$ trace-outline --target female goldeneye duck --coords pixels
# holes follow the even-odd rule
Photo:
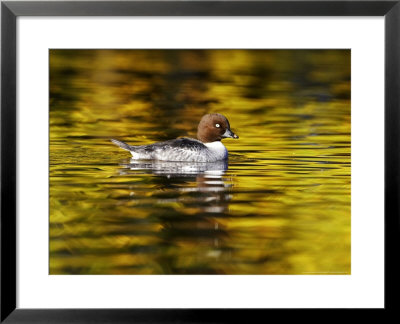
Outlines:
[[[222,143],[221,140],[225,138],[231,138],[238,139],[239,137],[231,131],[229,122],[226,117],[217,113],[204,115],[198,126],[197,139],[187,138],[180,138],[147,145],[131,146],[121,141],[113,139],[111,141],[118,146],[131,152],[133,159],[140,160],[182,161],[191,162],[213,162],[227,159],[228,155],[228,151]]]

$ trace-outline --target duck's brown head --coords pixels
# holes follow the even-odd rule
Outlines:
[[[224,138],[231,138],[238,139],[239,137],[231,131],[230,126],[228,119],[224,116],[217,113],[207,114],[203,116],[198,126],[197,138],[204,143],[208,143],[221,140]]]

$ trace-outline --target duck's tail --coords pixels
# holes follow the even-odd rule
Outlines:
[[[131,151],[132,149],[132,147],[126,143],[118,140],[112,139],[111,138],[111,142],[112,142],[116,145],[125,150]]]

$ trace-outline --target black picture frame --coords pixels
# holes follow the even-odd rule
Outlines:
[[[147,323],[252,322],[258,317],[263,322],[270,313],[285,317],[283,309],[165,309],[16,309],[16,189],[16,126],[16,19],[20,16],[384,16],[385,22],[385,186],[385,309],[375,309],[374,315],[381,316],[398,308],[396,296],[399,287],[398,268],[394,265],[399,255],[400,209],[399,181],[400,143],[399,139],[400,119],[400,0],[390,1],[284,1],[258,1],[85,1],[1,1],[1,8],[1,316],[0,321],[6,323]],[[293,310],[300,315],[311,316],[310,311],[320,313],[322,310],[298,310]],[[363,311],[370,319],[373,313]],[[332,314],[333,310],[324,310]]]

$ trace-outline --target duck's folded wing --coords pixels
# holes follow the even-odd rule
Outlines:
[[[208,151],[205,145],[201,142],[197,140],[188,138],[180,138],[173,140],[165,141],[142,147],[146,153],[146,154],[151,155],[154,159],[168,161],[177,161],[200,162],[207,162],[207,153]]]

